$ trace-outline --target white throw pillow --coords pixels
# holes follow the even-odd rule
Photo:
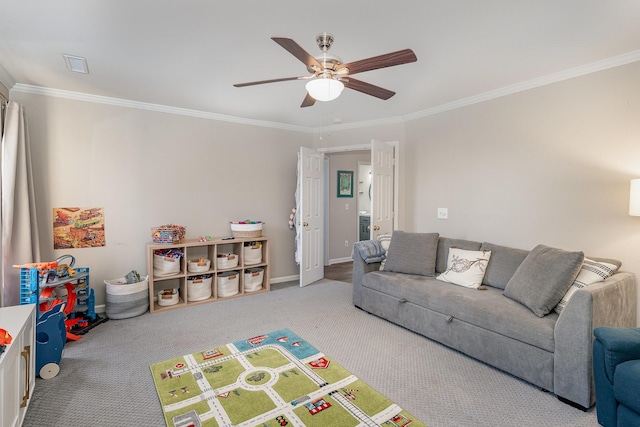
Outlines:
[[[572,285],[558,304],[553,308],[559,315],[570,299],[577,290],[602,281],[611,276],[617,271],[618,266],[608,263],[595,261],[585,258],[581,269]]]
[[[490,257],[492,251],[478,251],[466,250],[450,247],[447,260],[447,269],[441,274],[437,276],[438,280],[466,287],[478,289],[481,286]]]
[[[377,238],[385,252],[385,255],[388,250],[391,242],[392,234],[382,234],[377,237]],[[384,272],[385,261],[386,263],[386,257],[381,263],[379,270]]]

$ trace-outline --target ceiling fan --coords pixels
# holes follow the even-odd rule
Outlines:
[[[312,106],[317,101],[329,101],[337,98],[345,87],[385,100],[393,96],[395,92],[355,79],[352,75],[363,72],[418,61],[415,53],[410,49],[406,49],[356,61],[344,64],[340,58],[328,52],[334,40],[333,35],[326,33],[316,35],[316,41],[322,52],[321,56],[313,57],[292,39],[281,37],[272,37],[273,40],[303,63],[311,74],[306,76],[290,77],[234,84],[235,87],[240,87],[293,80],[309,80],[306,85],[307,93],[300,107]]]

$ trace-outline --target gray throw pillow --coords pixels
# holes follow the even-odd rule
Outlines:
[[[435,276],[435,269],[437,248],[439,233],[413,233],[397,230],[393,232],[387,255],[384,271],[395,272],[427,276]]]
[[[504,290],[507,284],[517,269],[530,252],[526,250],[519,249],[483,242],[480,250],[491,251],[491,257],[484,276],[483,284]]]
[[[538,317],[542,317],[549,313],[560,301],[571,286],[578,274],[584,259],[584,252],[571,252],[542,245],[538,245],[530,252],[517,269],[505,288],[504,295],[526,306]]]

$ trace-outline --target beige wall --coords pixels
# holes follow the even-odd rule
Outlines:
[[[96,271],[91,284],[99,287],[103,280],[120,276],[133,268],[144,270],[144,243],[148,241],[149,227],[167,222],[185,223],[190,236],[227,233],[227,221],[244,217],[260,217],[267,222],[266,234],[274,238],[274,278],[298,274],[293,258],[293,234],[286,225],[294,199],[296,151],[302,145],[320,148],[367,144],[373,139],[400,142],[400,228],[409,231],[436,231],[445,236],[482,240],[528,249],[540,243],[622,260],[624,269],[640,276],[640,218],[627,216],[629,180],[640,175],[640,63],[634,63],[404,123],[392,122],[351,129],[336,128],[311,134],[200,119],[23,94],[11,95],[27,107],[36,173],[44,255],[59,255],[51,250],[51,207],[64,205],[105,206],[108,231],[106,248],[75,251],[79,264],[91,265]],[[449,220],[436,220],[437,207],[449,208]]]
[[[445,236],[485,241],[529,249],[540,243],[572,250],[582,250],[588,255],[617,258],[622,261],[624,270],[634,272],[640,279],[640,218],[628,216],[629,180],[640,175],[640,63],[635,63],[410,122],[406,127],[405,161],[406,194],[408,201],[408,229],[424,232],[436,231]],[[436,220],[437,207],[448,207],[449,220]]]
[[[289,214],[295,205],[296,168],[298,147],[312,145],[312,134],[224,122],[142,110],[19,93],[11,96],[26,107],[32,151],[43,259],[50,260],[69,252],[77,258],[76,265],[91,267],[91,286],[96,289],[96,305],[104,304],[104,280],[122,277],[132,269],[146,274],[145,244],[150,241],[150,228],[169,222],[187,226],[187,238],[197,238],[202,235],[222,236],[230,234],[229,221],[250,218],[266,221],[264,234],[271,238],[272,279],[294,277],[299,273],[294,258],[294,232],[288,229]],[[52,250],[52,207],[105,207],[106,246],[101,248]]]
[[[370,162],[371,156],[370,152],[355,151],[343,153],[332,153],[326,155],[329,161],[328,192],[328,262],[333,263],[351,259],[351,250],[354,242],[358,240],[358,205],[357,200],[358,184],[358,162]],[[353,171],[354,175],[353,190],[353,198],[337,197],[337,170]]]

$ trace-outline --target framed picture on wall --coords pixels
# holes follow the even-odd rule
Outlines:
[[[337,197],[344,197],[353,198],[353,171],[342,171],[338,170],[337,173]]]

